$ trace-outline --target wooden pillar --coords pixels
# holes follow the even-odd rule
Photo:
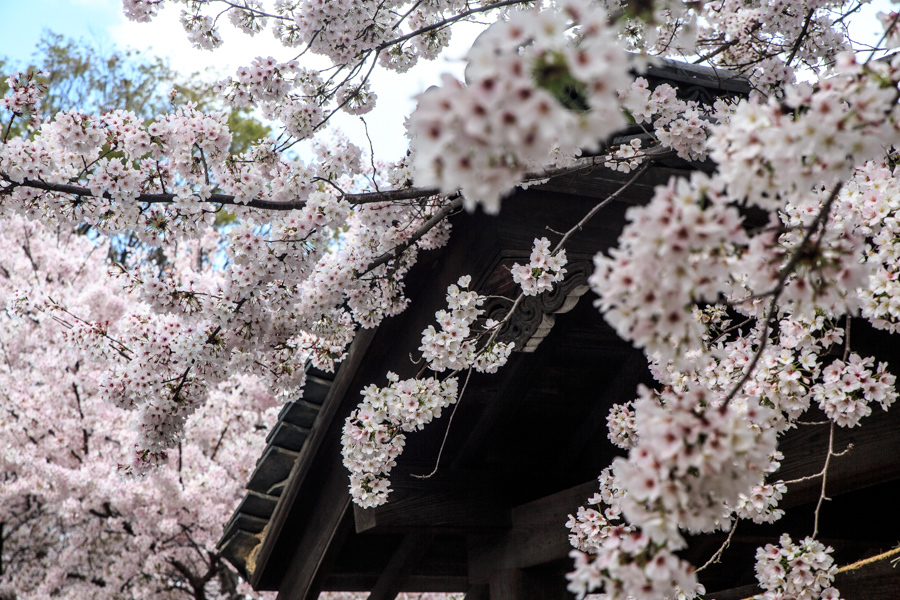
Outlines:
[[[542,567],[523,569],[511,569],[494,572],[489,579],[490,600],[571,600],[575,597],[566,589],[567,581],[563,573],[555,568]]]
[[[466,590],[464,598],[467,600],[489,600],[490,594],[490,587],[486,584],[470,584]]]
[[[492,574],[489,581],[490,593],[490,600],[524,600],[523,589],[523,575],[521,570],[517,569],[507,569],[509,570],[498,571]]]
[[[402,588],[408,577],[426,550],[431,540],[429,535],[419,532],[415,532],[405,535],[398,550],[393,554],[387,566],[372,589],[368,600],[394,600]]]

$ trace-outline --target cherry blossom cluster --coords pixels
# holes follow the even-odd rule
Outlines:
[[[779,481],[772,483],[764,483],[753,487],[748,494],[739,494],[739,501],[735,509],[735,513],[737,517],[751,520],[755,523],[771,523],[779,519],[784,515],[784,511],[777,507],[783,496],[787,492],[787,488],[783,481]]]
[[[437,372],[448,370],[459,371],[472,367],[481,372],[492,373],[505,364],[515,344],[494,341],[489,322],[474,328],[475,320],[484,312],[478,308],[487,298],[467,289],[471,282],[471,276],[462,276],[457,283],[449,286],[447,292],[447,300],[450,311],[438,310],[435,316],[442,331],[437,331],[432,324],[423,331],[422,344],[419,349],[431,370]],[[479,344],[480,338],[490,335],[487,345]]]
[[[608,598],[624,599],[651,594],[660,597],[690,599],[703,592],[689,564],[671,553],[665,544],[656,543],[634,526],[622,524],[619,503],[625,492],[619,488],[611,468],[606,468],[599,477],[600,491],[587,501],[588,507],[581,506],[574,516],[570,514],[566,527],[570,529],[569,541],[576,549],[570,554],[575,560],[575,570],[566,576],[570,581],[568,589],[581,598],[591,591],[602,588]]]
[[[254,162],[225,160],[230,135],[220,115],[205,115],[189,107],[144,126],[132,114],[116,111],[98,118],[75,112],[61,113],[30,140],[16,139],[0,148],[0,160],[9,177],[0,184],[13,200],[3,203],[3,211],[50,214],[60,225],[84,222],[111,234],[135,220],[137,240],[154,245],[172,245],[166,259],[173,268],[161,272],[138,251],[116,269],[124,288],[134,291],[145,304],[111,329],[108,324],[83,320],[68,306],[52,306],[71,327],[67,338],[88,354],[105,357],[113,364],[101,392],[117,405],[135,409],[141,433],[131,469],[140,473],[161,462],[178,441],[187,416],[201,405],[224,375],[233,372],[254,373],[272,386],[273,392],[292,398],[301,392],[306,361],[329,370],[343,355],[358,325],[370,327],[404,308],[403,277],[416,258],[416,248],[436,248],[447,240],[448,227],[445,223],[421,235],[411,249],[370,270],[370,263],[406,244],[417,229],[443,207],[442,199],[415,203],[373,203],[353,207],[315,178],[351,181],[360,166],[360,149],[346,142],[317,146],[318,161],[310,165],[281,157],[259,145],[251,154]],[[260,220],[259,212],[236,205],[233,209],[242,221],[223,234],[205,232],[219,206],[206,202],[215,186],[235,194],[235,202],[261,200],[296,203],[300,208]],[[80,197],[40,192],[21,184],[27,179],[66,184],[81,177],[87,193]],[[171,190],[179,195],[170,203],[143,204],[132,201],[140,193],[164,194]],[[503,351],[489,360],[485,356],[478,363],[488,370],[502,363]],[[105,147],[121,150],[125,158],[101,156]],[[341,230],[341,252],[330,249],[336,231]],[[215,256],[226,258],[225,269],[215,266]]]
[[[164,0],[123,0],[123,11],[126,17],[137,22],[148,22],[158,15],[159,9],[164,5]]]
[[[522,289],[524,294],[528,296],[538,295],[553,288],[553,284],[562,281],[567,271],[564,266],[567,262],[565,250],[561,249],[555,253],[550,251],[550,241],[545,238],[535,239],[529,264],[525,265],[515,264],[510,270],[513,279]]]
[[[746,397],[776,410],[769,414],[773,420],[766,425],[782,431],[808,409],[812,396],[812,387],[818,380],[821,370],[818,356],[842,340],[843,329],[835,326],[833,322],[820,315],[812,320],[797,320],[786,318],[780,321],[777,335],[771,332],[765,348],[760,352],[759,343],[763,334],[758,323],[745,331],[738,329],[729,336],[720,333],[715,339],[711,352],[690,354],[706,356],[694,371],[685,373],[672,369],[671,365],[659,366],[655,369],[657,380],[683,390],[693,383],[715,392],[728,394],[738,385],[755,354],[761,353],[755,369],[745,382],[737,399],[742,402]]]
[[[350,471],[350,491],[355,503],[364,508],[377,506],[386,502],[390,489],[389,474],[405,444],[405,433],[421,429],[432,420],[439,417],[443,409],[457,401],[458,381],[454,376],[440,381],[436,378],[414,378],[401,381],[396,374],[388,373],[389,386],[380,388],[372,384],[363,390],[364,401],[345,421],[342,437],[344,466]]]
[[[900,319],[900,287],[898,283],[898,254],[900,247],[897,242],[899,230],[895,214],[900,207],[900,198],[892,167],[884,161],[870,161],[858,169],[853,178],[848,181],[839,199],[843,206],[859,223],[859,231],[867,240],[864,260],[870,267],[868,284],[860,287],[858,293],[862,308],[862,314],[877,328],[896,333]]]
[[[609,257],[599,254],[594,258],[595,270],[589,281],[599,298],[596,303],[608,321],[622,337],[645,349],[648,354],[660,353],[660,362],[674,361],[684,364],[686,351],[701,347],[704,328],[692,316],[694,303],[699,300],[714,301],[731,279],[739,247],[747,238],[736,208],[727,204],[704,175],[695,173],[690,181],[672,179],[667,186],[658,188],[652,201],[647,206],[630,208],[626,216],[629,222],[621,235],[618,248],[612,249]]]
[[[704,106],[695,100],[685,101],[677,98],[675,88],[668,84],[661,84],[651,90],[646,79],[639,77],[627,88],[619,91],[620,103],[636,123],[652,125],[654,138],[664,146],[671,148],[677,152],[678,156],[687,160],[704,160],[707,152],[706,143],[709,133],[709,121],[714,108]],[[630,152],[623,144],[616,153],[610,155],[611,163],[618,164],[618,169],[627,172],[635,168],[640,161],[639,146],[632,140]],[[630,159],[628,163],[618,163],[622,158]]]
[[[608,437],[611,442],[618,447],[626,450],[632,448],[638,441],[638,433],[635,426],[634,415],[634,407],[632,402],[624,404],[614,404],[611,409],[607,417],[607,421]]]
[[[749,406],[742,412],[699,388],[685,393],[667,392],[658,395],[643,387],[635,403],[635,425],[641,439],[629,452],[628,460],[618,458],[613,463],[617,484],[626,491],[620,502],[623,514],[655,542],[676,550],[685,545],[679,528],[695,533],[713,531],[719,528],[729,515],[725,505],[733,505],[740,494],[760,482],[775,450],[775,432],[770,429],[760,429],[752,424],[766,421],[768,408]]]
[[[734,515],[738,518],[751,520],[755,523],[772,523],[784,516],[784,510],[778,508],[778,504],[787,490],[786,485],[782,479],[773,482],[757,485],[747,492],[739,494],[739,500],[734,509]],[[780,451],[775,451],[770,457],[770,461],[765,473],[771,475],[779,470],[784,456]]]
[[[13,590],[21,598],[112,599],[124,596],[166,600],[184,596],[184,589],[208,576],[202,590],[210,598],[229,588],[248,598],[255,594],[221,558],[215,546],[265,443],[266,427],[276,420],[279,404],[259,378],[232,376],[209,392],[212,399],[187,418],[179,447],[169,454],[168,468],[155,470],[140,481],[125,481],[116,473],[115,462],[128,462],[137,435],[129,414],[108,403],[100,390],[110,357],[85,351],[60,335],[67,328],[45,310],[50,299],[104,328],[84,334],[101,336],[135,308],[135,296],[123,293],[108,273],[108,244],[15,217],[0,220],[2,267],[0,303],[9,310],[0,321],[0,341],[5,349],[0,379],[4,394],[0,424],[0,473],[0,521],[4,522],[4,590]],[[48,400],[52,397],[52,419],[48,417]],[[73,329],[87,325],[76,320]],[[107,345],[108,354],[119,354]]]
[[[305,0],[276,0],[272,2],[245,0],[219,3],[213,0],[187,2],[180,19],[189,41],[197,48],[213,51],[224,42],[219,26],[225,19],[245,34],[253,36],[271,26],[273,35],[287,48],[303,47],[302,55],[308,52],[324,56],[335,65],[355,65],[343,74],[322,79],[317,71],[298,67],[295,61],[282,63],[259,57],[249,66],[238,69],[236,79],[228,78],[220,82],[220,88],[234,105],[258,104],[266,117],[280,120],[290,134],[301,140],[319,129],[333,112],[342,109],[352,114],[361,114],[373,108],[376,97],[367,87],[371,68],[361,68],[367,62],[376,62],[389,69],[404,73],[420,59],[433,60],[449,43],[451,32],[445,21],[465,6],[456,0],[411,6],[403,0],[322,3]],[[126,17],[141,22],[151,21],[165,4],[165,0],[123,0]],[[490,6],[477,6],[479,12],[492,10]]]
[[[425,425],[441,415],[442,409],[458,400],[456,372],[471,368],[483,373],[493,373],[505,364],[514,347],[513,343],[502,342],[495,339],[499,323],[489,321],[482,323],[475,320],[484,312],[479,308],[486,298],[469,289],[471,276],[464,276],[447,288],[448,311],[440,309],[435,315],[441,331],[430,325],[423,331],[421,351],[431,370],[436,373],[451,370],[452,374],[441,381],[435,377],[401,380],[393,373],[388,374],[389,386],[381,389],[372,384],[363,390],[364,400],[346,420],[342,437],[344,464],[350,472],[350,490],[355,503],[363,507],[377,506],[386,502],[389,491],[389,474],[405,444],[404,432],[422,429]]]
[[[842,2],[825,0],[806,0],[795,2],[779,2],[751,5],[734,0],[716,0],[705,5],[699,29],[697,46],[703,54],[714,54],[715,35],[723,36],[729,42],[723,51],[710,57],[718,66],[741,65],[759,95],[778,95],[786,84],[794,83],[795,76],[794,63],[801,63],[816,70],[833,62],[838,52],[849,48],[842,31],[835,24],[832,11],[840,12]],[[782,52],[789,60],[774,58]]]
[[[804,83],[786,88],[785,106],[773,97],[767,101],[754,100],[737,105],[726,126],[715,128],[710,140],[711,156],[720,166],[719,174],[728,187],[730,196],[770,210],[782,208],[788,200],[808,194],[810,190],[833,187],[836,182],[851,175],[854,167],[881,155],[891,146],[898,123],[895,117],[900,60],[861,65],[850,52],[839,55],[836,76],[820,81],[816,88]]]
[[[832,585],[837,569],[831,556],[832,549],[812,538],[806,537],[796,545],[788,534],[782,534],[778,545],[770,544],[757,549],[755,566],[757,579],[766,593],[754,597],[755,600],[795,599],[800,600],[836,600],[840,599],[839,592]]]
[[[10,89],[10,93],[0,101],[0,107],[19,117],[27,111],[33,111],[38,103],[42,94],[47,90],[47,86],[37,81],[38,77],[46,76],[46,73],[39,71],[29,71],[25,73],[18,72],[6,79]]]
[[[667,549],[658,547],[644,534],[637,529],[621,526],[608,528],[603,538],[603,553],[595,556],[574,550],[569,554],[574,560],[574,570],[566,576],[569,581],[567,589],[581,599],[591,591],[602,588],[604,592],[603,597],[612,600],[625,600],[639,597],[691,599],[704,592],[704,588],[698,583],[692,567],[685,561]]]
[[[610,467],[606,467],[598,478],[599,486],[599,492],[589,499],[586,506],[579,507],[576,515],[568,515],[566,526],[570,531],[569,538],[571,545],[578,550],[595,555],[612,528],[619,526],[621,511],[619,504],[619,499],[622,495],[623,491],[616,486],[615,477]]]
[[[499,212],[500,200],[530,171],[538,170],[550,162],[553,151],[569,157],[594,147],[624,122],[613,90],[628,85],[625,56],[617,47],[613,30],[608,27],[605,12],[583,0],[566,0],[554,10],[517,10],[482,34],[468,55],[468,86],[446,75],[442,87],[430,89],[420,96],[418,107],[410,118],[416,184],[437,187],[446,193],[461,189],[468,209],[480,203],[489,214]],[[589,110],[573,111],[565,104],[573,88],[583,96]]]
[[[847,361],[836,360],[823,369],[821,382],[814,386],[811,393],[827,416],[838,425],[844,427],[854,427],[859,425],[861,419],[871,414],[870,403],[877,402],[885,411],[898,399],[895,387],[896,377],[886,370],[886,363],[881,362],[873,373],[874,359],[870,357],[864,359],[854,352]]]
[[[753,238],[743,259],[744,284],[748,290],[774,290],[783,285],[779,298],[779,309],[782,314],[790,314],[796,319],[802,318],[811,319],[819,314],[836,315],[855,312],[860,304],[856,290],[866,285],[871,266],[862,261],[862,247],[856,215],[843,211],[844,203],[836,202],[836,207],[828,207],[834,190],[808,194],[805,198],[787,204],[781,214],[782,228],[773,227]],[[816,220],[822,211],[830,212],[825,226],[816,226]],[[784,271],[793,259],[793,271],[789,278],[784,278]]]
[[[217,89],[232,106],[240,107],[249,106],[266,106],[286,96],[298,86],[305,94],[315,94],[317,86],[322,84],[315,71],[301,68],[297,61],[280,63],[271,57],[256,57],[249,66],[237,68],[236,79],[228,77],[217,83]]]
[[[471,337],[471,326],[475,320],[483,311],[477,307],[484,303],[484,298],[473,291],[468,290],[471,280],[470,276],[463,276],[457,283],[449,286],[447,292],[447,300],[450,312],[441,310],[436,313],[435,317],[441,329],[439,333],[431,324],[423,331],[422,344],[419,349],[433,371],[440,372],[448,369],[461,371],[467,367],[475,352],[475,341]]]
[[[643,161],[644,157],[641,148],[643,142],[639,137],[631,139],[629,143],[623,143],[618,146],[611,147],[612,152],[607,155],[607,159],[604,163],[605,167],[625,173],[629,173],[638,167]]]

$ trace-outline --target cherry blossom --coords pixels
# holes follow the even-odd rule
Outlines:
[[[98,246],[82,234],[60,234],[36,223],[13,217],[1,220],[3,252],[0,261],[0,299],[8,311],[0,321],[0,341],[4,357],[0,372],[4,393],[0,431],[2,485],[0,489],[0,521],[4,522],[4,589],[13,589],[19,598],[114,598],[124,594],[163,600],[195,593],[191,581],[209,576],[200,591],[210,597],[227,597],[230,593],[253,594],[251,590],[221,558],[215,546],[265,443],[265,429],[276,417],[279,404],[260,379],[244,376],[229,378],[209,392],[213,398],[184,420],[182,440],[164,461],[168,468],[155,470],[140,480],[126,480],[117,472],[116,462],[129,463],[135,442],[145,434],[129,413],[108,403],[101,392],[107,357],[105,352],[88,353],[65,341],[67,337],[101,335],[100,330],[84,327],[78,335],[40,307],[52,302],[63,304],[109,331],[135,307],[136,297],[121,293],[108,271],[107,245]],[[52,400],[52,418],[48,417],[48,400]]]
[[[767,592],[753,598],[761,600],[771,600],[776,598],[836,600],[840,595],[831,585],[837,570],[831,555],[832,549],[809,537],[795,545],[789,535],[783,534],[779,541],[779,546],[769,544],[757,550],[756,574],[761,587]]]
[[[553,254],[549,250],[550,243],[547,238],[535,239],[533,248],[528,265],[515,264],[510,271],[514,281],[521,286],[524,294],[533,296],[552,289],[553,284],[563,280],[566,270],[564,266],[567,261],[564,248]]]

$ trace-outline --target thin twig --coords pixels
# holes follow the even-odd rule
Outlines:
[[[457,399],[456,403],[452,412],[439,450],[434,468],[432,472],[426,475],[418,475],[412,474],[412,477],[419,479],[426,479],[431,477],[437,473],[441,457],[452,423],[453,419],[465,392],[473,369],[470,366],[463,387]]]
[[[596,205],[573,227],[566,233],[554,249],[553,254],[555,254],[563,247],[566,242],[576,231],[580,231],[587,222],[597,214],[601,209],[614,200],[632,186],[650,167],[653,161],[645,161],[635,173],[630,180],[602,201]]]
[[[426,26],[394,39],[384,42],[374,49],[380,51],[394,45],[399,44],[427,32],[444,27],[472,15],[507,6],[530,3],[533,0],[504,0],[502,1],[493,3],[464,11],[452,17],[436,23]]]
[[[824,500],[828,499],[825,494],[826,490],[827,474],[830,460],[833,455],[833,446],[835,425],[832,422],[829,434],[828,450],[823,468],[821,474],[822,480],[820,493],[814,515],[814,529],[812,537],[816,538],[818,533],[820,509]]]
[[[730,531],[726,539],[716,552],[711,557],[705,564],[698,568],[697,568],[695,572],[701,572],[712,564],[719,563],[723,553],[729,547],[738,524],[739,520],[735,518]]]
[[[725,336],[733,331],[737,330],[746,325],[750,323],[753,320],[752,317],[746,319],[740,323],[730,326],[725,329],[715,338],[709,342],[709,347],[716,343]]]
[[[844,347],[843,356],[842,360],[845,364],[847,362],[850,350],[851,319],[849,314],[845,316],[845,324]]]
[[[698,64],[713,58],[731,47],[737,44],[745,38],[738,36],[721,45],[715,50],[694,60],[692,64]],[[759,29],[762,27],[762,22],[756,22],[747,33],[748,38]]]
[[[381,191],[378,186],[377,179],[377,171],[374,160],[374,149],[372,140],[368,128],[367,123],[364,117],[360,116],[359,118],[363,125],[366,138],[369,144],[370,154],[370,164],[372,168],[372,176],[371,180],[376,192],[380,193]]]

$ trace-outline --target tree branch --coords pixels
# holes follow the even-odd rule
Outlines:
[[[453,201],[446,205],[438,211],[406,240],[391,250],[383,254],[374,260],[367,267],[363,272],[357,274],[357,276],[362,276],[380,266],[388,263],[399,258],[403,253],[407,249],[415,243],[453,212],[462,207],[462,197],[458,196]]]
[[[808,228],[803,238],[780,273],[778,281],[774,289],[766,294],[771,294],[771,299],[766,312],[763,330],[760,335],[760,343],[758,348],[740,379],[734,386],[726,397],[725,402],[730,402],[743,387],[750,377],[759,361],[768,342],[769,335],[777,313],[777,303],[786,285],[788,279],[793,272],[805,251],[813,235],[825,222],[830,214],[831,208],[843,186],[843,182],[838,182],[832,190],[828,198],[814,220]]]

